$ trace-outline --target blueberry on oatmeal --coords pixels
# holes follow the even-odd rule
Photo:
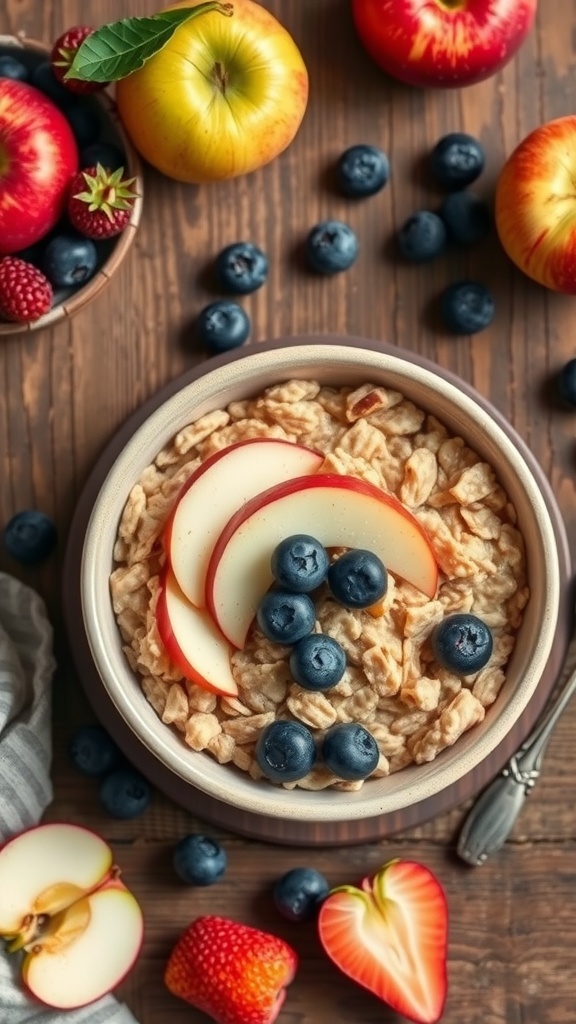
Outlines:
[[[269,639],[278,643],[291,644],[295,643],[311,632],[315,623],[315,608],[311,599],[305,594],[294,593],[281,589],[273,589],[265,594],[257,610],[257,622],[263,634]]]
[[[435,658],[442,667],[458,674],[466,675],[475,673],[485,666],[491,657],[493,646],[493,637],[490,629],[482,619],[470,613],[455,613],[444,618],[434,629],[431,638],[432,647]]]
[[[361,724],[352,722],[334,724],[326,733],[321,748],[321,756],[328,768],[333,772],[336,777],[349,781],[358,781],[367,778],[377,767],[380,755],[378,746],[372,734]]]
[[[377,602],[386,594],[388,583],[387,571],[380,558],[371,552],[361,549],[351,549],[330,565],[327,578],[330,591],[337,600],[346,607],[360,609],[369,607]]]
[[[346,668],[346,655],[340,644],[333,637],[320,633],[311,633],[296,644],[290,656],[289,664],[293,677],[303,689],[314,691],[323,691],[329,689],[340,681]]]
[[[329,557],[323,545],[311,535],[298,534],[286,538],[274,549],[271,559],[271,567],[274,577],[281,586],[295,592],[308,593],[320,585],[325,579],[329,565]]]
[[[299,780],[309,773],[316,759],[316,748],[312,734],[306,726],[299,722],[279,719],[271,723],[261,731],[256,745],[255,754],[258,765],[265,776],[272,782],[291,782]]]

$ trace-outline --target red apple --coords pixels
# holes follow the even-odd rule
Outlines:
[[[273,581],[269,558],[277,544],[291,534],[301,533],[313,535],[326,547],[363,548],[377,554],[389,571],[402,577],[432,598],[436,591],[438,575],[437,563],[426,534],[416,519],[397,498],[358,478],[328,473],[295,478],[270,488],[251,499],[230,519],[214,546],[206,574],[206,604],[217,626],[235,647],[242,648],[260,600]]]
[[[505,65],[517,51],[533,24],[538,0],[351,0],[354,20],[359,37],[369,54],[388,74],[409,84],[422,87],[449,87],[470,85],[488,78]]]
[[[101,837],[86,828],[67,823],[51,823],[30,829],[9,840],[0,852],[0,936],[8,941],[8,953],[24,952],[21,970],[24,984],[37,999],[50,1006],[67,1010],[91,1003],[113,989],[133,966],[143,940],[143,916],[136,899],[119,878],[119,869],[114,865],[111,849]]]
[[[63,211],[68,185],[78,166],[78,154],[76,142],[71,128],[63,113],[40,91],[26,83],[0,77],[0,256],[15,253],[38,241],[56,224]]]
[[[160,592],[156,610],[156,618],[159,634],[170,657],[185,677],[210,691],[223,696],[237,696],[238,688],[232,673],[230,659],[232,648],[207,612],[191,604],[181,590],[171,570],[167,568],[163,573]]]
[[[529,277],[550,289],[576,295],[576,194],[574,188],[576,165],[574,155],[576,143],[576,116],[570,115],[540,125],[523,140],[508,158],[499,175],[495,198],[495,223],[502,246],[512,261]]]
[[[318,471],[324,459],[322,454],[305,446],[281,439],[268,437],[247,439],[228,446],[205,460],[184,484],[164,533],[163,543],[174,575],[185,596],[198,608],[204,605],[206,570],[214,544],[229,519],[249,498],[282,480]]]

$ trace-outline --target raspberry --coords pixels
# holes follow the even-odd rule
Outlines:
[[[86,26],[73,26],[60,36],[53,45],[50,57],[51,64],[54,75],[59,82],[72,93],[79,95],[85,95],[102,90],[108,83],[87,81],[72,78],[64,79],[71,66],[78,50],[86,38],[93,33],[94,29]]]
[[[53,297],[52,287],[43,273],[34,266],[26,261],[14,256],[7,256],[0,259],[0,315],[11,322],[31,322],[38,319],[50,309]]]

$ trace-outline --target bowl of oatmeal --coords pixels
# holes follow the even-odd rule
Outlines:
[[[268,343],[204,363],[139,414],[136,429],[129,428],[94,497],[83,537],[79,578],[82,625],[98,678],[114,710],[142,750],[191,790],[249,814],[307,823],[370,820],[434,798],[485,763],[515,727],[536,693],[552,652],[561,610],[563,559],[545,482],[523,443],[475,391],[427,361],[393,347],[360,340],[327,337]],[[298,684],[291,669],[291,646],[270,640],[247,609],[255,572],[243,541],[237,561],[244,573],[223,592],[223,606],[242,605],[248,632],[225,637],[226,666],[206,670],[206,618],[219,636],[227,613],[210,601],[199,613],[191,600],[179,593],[180,626],[171,610],[177,644],[172,644],[165,622],[171,555],[169,523],[177,505],[205,469],[236,448],[265,440],[315,453],[317,462],[305,471],[346,486],[384,495],[384,559],[389,560],[387,592],[371,608],[344,607],[323,583],[313,593],[315,632],[334,637],[345,653],[345,670],[335,685],[320,691]],[[274,527],[258,521],[251,543],[268,565],[274,544],[288,532],[318,534],[334,561],[369,535],[372,548],[380,542],[377,533],[367,534],[361,504],[344,507],[343,522],[331,533],[332,514],[324,497],[316,505],[297,500],[286,516],[273,514]],[[471,673],[439,662],[433,636],[441,623],[455,614],[476,616],[489,630],[493,645],[487,662]],[[261,737],[278,722],[296,723],[313,738],[316,755],[300,778],[273,782],[263,766]],[[377,748],[377,756],[366,778],[344,778],[322,754],[324,738],[340,725],[361,725]],[[247,522],[243,474],[230,472],[225,520],[238,502],[235,515]],[[418,542],[414,553],[397,555],[405,541],[399,526],[402,515]],[[196,522],[203,541],[220,510],[215,506]],[[273,582],[263,573],[261,592]]]

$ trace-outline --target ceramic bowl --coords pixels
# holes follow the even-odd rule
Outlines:
[[[36,331],[53,326],[73,315],[99,296],[129,252],[141,219],[143,199],[143,177],[141,161],[123,128],[116,111],[113,97],[107,89],[83,98],[83,102],[89,102],[100,122],[100,131],[97,141],[113,145],[122,151],[125,157],[125,170],[127,177],[135,177],[134,190],[139,194],[133,206],[129,223],[119,236],[98,243],[99,256],[96,272],[84,284],[76,288],[55,288],[52,307],[46,314],[33,322],[24,324],[8,322],[0,318],[0,337],[26,332]],[[9,55],[16,57],[32,72],[35,67],[46,61],[49,55],[49,48],[40,42],[21,36],[0,35],[0,56]]]
[[[313,338],[252,346],[234,357],[218,357],[192,373],[184,384],[158,405],[130,435],[108,472],[94,502],[84,538],[80,570],[82,620],[94,664],[111,703],[153,761],[159,761],[184,782],[219,801],[251,813],[304,822],[339,822],[384,815],[431,798],[467,775],[496,749],[518,720],[535,693],[551,651],[559,616],[561,588],[557,539],[538,473],[528,450],[498,414],[469,386],[418,356],[376,342]],[[367,381],[398,389],[418,406],[432,413],[463,438],[494,468],[517,510],[519,526],[525,538],[531,594],[500,695],[482,722],[430,763],[406,768],[386,778],[367,781],[358,792],[285,790],[215,762],[208,754],[190,752],[179,735],[163,724],[147,702],[123,654],[110,599],[109,584],[115,535],[128,492],[160,449],[187,423],[233,400],[260,393],[264,387],[295,377],[317,379],[328,385],[357,385]]]

